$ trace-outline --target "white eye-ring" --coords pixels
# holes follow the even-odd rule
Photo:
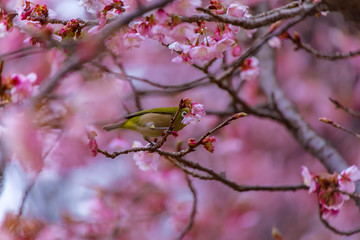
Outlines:
[[[182,117],[185,117],[187,115],[187,111],[183,111],[181,114]]]

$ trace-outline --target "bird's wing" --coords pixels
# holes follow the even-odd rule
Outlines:
[[[160,129],[166,129],[169,127],[171,120],[172,116],[171,114],[157,113],[148,113],[140,116],[139,121],[139,125],[153,130]]]
[[[152,113],[156,113],[168,115],[172,115],[177,111],[177,107],[170,107],[165,109],[163,108],[157,108],[144,110],[130,114],[124,117],[125,119],[129,119],[134,117],[139,116],[146,114]]]

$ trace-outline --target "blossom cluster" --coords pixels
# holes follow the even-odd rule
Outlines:
[[[119,55],[124,51],[139,47],[145,39],[155,40],[168,47],[171,52],[176,52],[177,56],[172,59],[173,62],[191,64],[197,61],[209,61],[222,58],[228,49],[232,56],[237,57],[241,55],[242,49],[236,36],[241,31],[241,27],[223,23],[212,23],[201,21],[194,23],[182,22],[181,17],[197,13],[197,8],[202,6],[202,1],[178,0],[163,9],[159,9],[145,16],[138,18],[106,41],[107,48]],[[77,19],[71,19],[58,30],[48,24],[54,12],[46,6],[25,1],[23,7],[17,10],[17,14],[8,14],[0,8],[0,37],[4,36],[6,32],[11,30],[14,24],[22,30],[27,29],[34,33],[24,41],[34,45],[46,46],[46,38],[51,37],[57,41],[81,37],[85,25]],[[138,1],[130,0],[125,1],[119,0],[109,0],[103,1],[91,0],[80,0],[79,4],[84,7],[98,18],[98,25],[87,30],[90,35],[97,33],[103,28],[108,21],[117,16],[136,8]],[[248,7],[237,1],[226,3],[220,0],[212,0],[206,8],[215,14],[239,18],[246,18],[251,17]],[[241,69],[241,78],[247,80],[255,79],[258,74],[258,62],[256,58],[247,59]],[[280,43],[275,37],[268,43],[278,47]],[[255,30],[243,30],[250,38]]]
[[[183,101],[183,107],[185,107],[189,109],[189,110],[186,116],[185,115],[182,121],[181,120],[182,124],[186,125],[190,123],[193,124],[195,124],[200,121],[200,119],[206,115],[203,104],[198,103],[194,103],[191,98],[184,98]]]
[[[80,37],[81,33],[81,29],[82,29],[78,20],[74,19],[72,19],[58,32],[58,35],[62,37],[62,39],[75,38],[76,38]]]
[[[322,216],[326,219],[332,216],[336,216],[343,205],[345,200],[349,200],[350,196],[345,193],[352,194],[355,190],[355,181],[360,180],[360,170],[356,166],[352,165],[346,169],[341,172],[340,174],[336,173],[332,174],[325,173],[315,174],[309,171],[307,167],[302,166],[302,175],[304,179],[304,184],[309,187],[309,193],[317,193],[318,199],[321,209]]]
[[[47,19],[49,15],[49,12],[46,4],[42,5],[38,4],[34,4],[28,1],[25,1],[23,10],[20,16],[21,20],[26,20],[38,22],[42,25],[46,24],[47,23]]]
[[[196,142],[197,141],[193,138],[190,138],[188,141],[188,146],[190,147],[194,147],[198,145],[198,144],[203,145],[204,149],[212,153],[214,152],[215,148],[212,144],[216,142],[216,138],[213,136],[209,136],[211,137],[205,137],[200,143]]]
[[[142,151],[138,151],[140,152],[135,152],[133,155],[133,161],[134,159],[136,165],[138,166],[140,170],[145,171],[152,169],[150,170],[156,170],[158,169],[159,155],[155,153],[153,153]],[[140,147],[145,147],[138,141],[134,141],[133,145],[131,146],[134,148]]]
[[[203,61],[209,61],[218,58],[223,58],[223,54],[228,48],[233,49],[233,55],[240,55],[241,49],[237,42],[236,33],[240,31],[239,27],[228,24],[218,24],[214,26],[208,23],[202,22],[196,24],[181,22],[179,15],[188,16],[196,12],[196,8],[201,7],[202,1],[195,1],[183,0],[181,1],[176,1],[168,7],[157,11],[149,16],[131,23],[129,32],[137,33],[131,37],[135,37],[140,41],[144,38],[148,38],[156,40],[167,46],[172,52],[174,51],[178,54],[172,61],[178,63],[182,62],[187,63],[192,63],[196,60]],[[228,6],[220,1],[212,0],[207,8],[216,14],[222,15],[226,15],[239,18],[247,17],[251,16],[247,7],[239,3],[233,3]]]
[[[90,131],[88,134],[89,143],[88,144],[89,147],[91,152],[91,154],[94,158],[97,154],[98,148],[98,146],[97,142],[95,138],[97,135],[98,134],[94,131]]]
[[[3,37],[7,31],[11,31],[13,27],[13,18],[16,16],[13,14],[7,14],[5,10],[1,9],[0,10],[0,37]]]
[[[3,87],[3,89],[1,97],[2,101],[1,104],[15,103],[19,103],[28,98],[31,96],[35,95],[38,89],[38,85],[36,84],[37,76],[35,73],[29,73],[28,75],[18,74],[14,74],[9,77],[2,79],[1,79]]]
[[[150,39],[155,40],[168,47],[171,52],[176,52],[177,56],[172,59],[173,62],[180,63],[194,63],[194,61],[209,61],[223,58],[225,52],[230,49],[232,56],[237,57],[241,55],[242,49],[238,42],[236,35],[242,28],[228,24],[217,24],[200,21],[196,24],[181,21],[181,17],[195,15],[197,7],[202,7],[202,1],[179,0],[162,9],[159,9],[148,15],[137,19],[131,22],[128,27],[109,39],[106,43],[107,48],[119,55],[122,51],[139,47],[145,39]],[[90,13],[96,13],[99,19],[99,24],[88,31],[92,34],[97,33],[107,21],[117,15],[129,10],[134,7],[133,1],[123,1],[115,0],[101,9],[99,1],[85,1],[83,0],[79,3],[86,8]],[[233,1],[230,5],[219,0],[211,0],[207,8],[215,14],[228,16],[236,18],[245,18],[250,17],[249,8],[238,1]],[[255,79],[257,71],[247,71],[251,69],[243,69],[243,71]],[[249,37],[254,31],[244,30]],[[253,68],[259,67],[254,63]]]

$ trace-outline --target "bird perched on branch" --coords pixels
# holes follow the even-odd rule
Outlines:
[[[129,129],[138,132],[142,134],[145,140],[149,141],[147,137],[158,137],[162,136],[169,127],[172,119],[175,115],[177,113],[173,123],[173,131],[179,131],[183,129],[187,124],[183,124],[182,121],[189,112],[189,108],[184,107],[178,111],[179,107],[164,107],[162,108],[157,108],[149,109],[133,113],[124,117],[126,120],[122,122],[118,123],[110,124],[103,126],[103,130],[110,131],[116,129]]]

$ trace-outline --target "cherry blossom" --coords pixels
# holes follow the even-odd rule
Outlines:
[[[139,33],[127,32],[129,33],[124,34],[123,37],[123,43],[126,50],[130,49],[140,47],[141,44],[144,39]]]
[[[281,39],[278,37],[272,37],[272,38],[268,40],[268,43],[271,47],[276,48],[280,48],[281,46]]]
[[[180,43],[176,41],[176,42],[171,43],[168,47],[171,51],[172,53],[173,51],[174,50],[179,52],[188,53],[191,47],[189,45],[183,44]]]
[[[11,97],[11,101],[14,103],[19,103],[28,98],[36,93],[38,89],[38,85],[35,84],[37,79],[37,75],[34,73],[29,73],[28,75],[18,74],[13,74],[10,78],[6,80],[6,84],[11,88],[10,93]]]
[[[95,14],[98,10],[99,5],[98,0],[79,0],[78,4],[80,5],[78,6],[84,6],[89,13]]]
[[[242,52],[242,48],[237,44],[235,44],[233,48],[231,54],[232,52],[232,56],[236,57],[240,56]]]
[[[227,13],[228,15],[233,17],[240,18],[245,17],[249,7],[247,6],[242,5],[238,3],[231,3],[227,9]]]
[[[355,182],[359,180],[360,180],[360,170],[354,165],[351,166],[344,170],[338,175],[339,187],[340,190],[345,192],[352,193],[355,191]]]
[[[169,6],[171,7],[168,7],[170,11],[170,13],[174,13],[185,16],[189,16],[193,14],[196,8],[201,6],[202,2],[201,0],[176,0]]]
[[[319,202],[323,216],[326,219],[336,216],[343,205],[345,200],[349,200],[349,196],[341,193],[338,190],[350,193],[353,193],[355,190],[355,185],[354,181],[360,180],[360,172],[358,168],[354,165],[344,170],[339,174],[330,174],[326,173],[314,174],[309,171],[307,167],[302,166],[302,175],[304,179],[304,184],[309,187],[309,193],[317,193]]]
[[[208,8],[213,12],[219,15],[222,15],[226,13],[226,9],[225,4],[224,6],[221,0],[211,0],[210,3],[209,7]]]
[[[198,36],[195,32],[195,26],[189,23],[182,23],[177,25],[169,31],[169,36],[176,41],[181,42],[188,41],[193,42]]]
[[[6,28],[5,24],[1,23],[0,24],[0,38],[4,37],[7,31],[6,32]]]
[[[207,46],[201,45],[202,46],[198,46],[192,47],[189,51],[190,57],[195,60],[195,59],[203,61],[209,61],[213,59],[215,57],[211,48]]]
[[[97,142],[95,138],[97,135],[98,134],[94,131],[90,131],[88,134],[88,137],[89,141],[88,145],[91,151],[91,154],[94,158],[96,156],[98,152],[97,153],[98,149],[98,145]]]
[[[193,62],[192,58],[191,58],[189,53],[184,53],[184,52],[182,53],[174,58],[173,57],[172,62],[179,63],[185,63],[192,64]]]
[[[257,58],[256,57],[252,57],[247,59],[246,59],[241,67],[240,77],[241,79],[251,81],[256,79],[259,74],[259,62]]]
[[[301,174],[302,174],[304,180],[304,184],[309,187],[309,193],[313,193],[316,192],[317,188],[316,177],[316,175],[312,174],[308,169],[306,166],[302,166],[302,170]]]
[[[188,138],[188,145],[189,147],[193,147],[197,145],[197,143],[195,139],[194,138],[190,138],[189,140]]]
[[[206,115],[205,111],[202,104],[196,103],[191,103],[191,105],[190,109],[191,109],[185,117],[183,118],[182,123],[185,125],[190,124],[188,123],[195,124],[200,121],[200,119]]]
[[[216,142],[216,138],[213,136],[210,137],[207,137],[202,140],[201,144],[203,145],[204,149],[210,152],[211,153],[213,153],[215,149],[214,145],[212,144]]]
[[[134,159],[136,165],[138,166],[140,170],[145,171],[152,170],[156,170],[158,169],[159,155],[155,153],[151,153],[143,151],[138,151],[140,152],[135,152],[133,155],[133,161]],[[140,147],[145,147],[138,141],[134,141],[132,146],[133,148]]]
[[[112,151],[120,151],[122,150],[130,147],[128,142],[125,140],[121,138],[116,138],[112,139],[108,146]]]
[[[233,39],[225,37],[226,38],[224,38],[212,45],[210,49],[212,50],[212,55],[217,58],[222,58],[223,56],[223,52],[225,52],[229,47],[235,43],[235,41]]]
[[[61,36],[62,39],[76,38],[80,37],[82,28],[81,28],[78,20],[74,19],[72,19],[58,32],[58,35]]]

